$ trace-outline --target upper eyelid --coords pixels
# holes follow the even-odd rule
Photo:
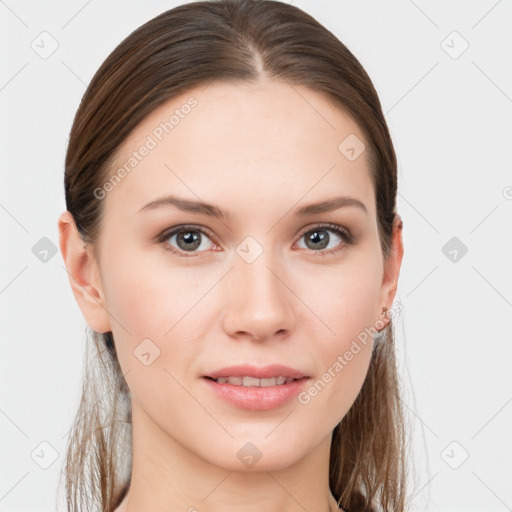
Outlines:
[[[190,224],[182,224],[184,225],[179,225],[164,229],[158,236],[158,239],[166,239],[171,236],[182,231],[190,230],[191,231],[198,231],[209,235],[213,233],[207,228],[203,226],[194,225]]]
[[[319,223],[312,226],[307,226],[298,231],[297,235],[302,235],[306,233],[315,229],[323,229],[327,230],[340,231],[345,234],[349,235],[350,233],[348,229],[336,224],[330,223]]]

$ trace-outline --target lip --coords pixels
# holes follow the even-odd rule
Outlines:
[[[223,368],[204,375],[204,377],[208,377],[215,379],[222,377],[248,376],[261,379],[264,378],[270,378],[282,376],[289,378],[302,379],[308,376],[299,370],[278,364],[274,364],[261,367],[246,364],[244,365],[237,365]]]
[[[235,385],[227,383],[219,383],[205,376],[201,379],[215,394],[237,408],[259,411],[273,409],[282,406],[298,394],[303,388],[309,377],[303,377],[291,382],[287,384],[264,387],[247,387]],[[256,376],[245,373],[244,376]],[[236,376],[236,374],[231,373],[230,376]]]

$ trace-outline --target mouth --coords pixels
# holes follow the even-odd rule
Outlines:
[[[297,369],[278,364],[274,364],[261,367],[248,364],[241,364],[243,365],[230,366],[207,373],[204,377],[223,383],[229,382],[234,385],[255,386],[260,386],[262,387],[276,385],[283,385],[295,380],[299,380],[309,376]]]
[[[244,365],[225,368],[202,376],[200,380],[204,382],[209,390],[217,397],[237,408],[258,411],[267,410],[282,407],[303,390],[306,382],[311,378],[298,370],[280,365],[272,365],[260,368],[249,365]]]
[[[288,382],[282,384],[268,385],[244,385],[243,380],[241,384],[232,384],[228,382],[218,382],[217,379],[203,377],[201,380],[215,397],[219,398],[226,403],[237,408],[257,411],[261,411],[279,408],[291,401],[295,397],[304,389],[305,384],[309,379],[307,376],[300,379],[292,379]],[[251,380],[246,384],[254,384]],[[267,379],[271,381],[275,379]]]
[[[300,380],[307,378],[308,377],[296,378],[282,376],[266,378],[258,378],[250,376],[234,376],[214,378],[207,376],[205,378],[220,384],[230,384],[235,386],[252,387],[266,387],[281,386]]]

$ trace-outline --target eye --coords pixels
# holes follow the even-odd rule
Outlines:
[[[165,249],[180,257],[194,257],[200,252],[208,251],[208,249],[221,250],[219,246],[212,242],[211,238],[215,238],[208,231],[201,227],[191,226],[186,225],[184,226],[176,226],[163,232],[157,237],[157,241],[163,245]],[[302,231],[299,241],[305,237],[306,247],[298,247],[309,249],[313,253],[320,255],[332,254],[342,250],[347,246],[353,244],[355,240],[354,236],[345,228],[334,224],[323,224],[318,226]]]
[[[322,255],[337,253],[339,251],[343,250],[345,246],[350,245],[354,243],[354,238],[347,229],[337,225],[329,224],[323,224],[302,232],[299,240],[305,239],[305,248],[310,249],[315,253]],[[334,236],[333,236],[328,233],[334,233]]]
[[[158,236],[158,241],[163,244],[164,248],[177,255],[183,257],[192,257],[195,253],[218,247],[212,242],[208,233],[202,228],[191,226],[178,226],[164,232]]]

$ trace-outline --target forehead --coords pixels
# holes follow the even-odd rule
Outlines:
[[[118,149],[107,178],[122,175],[120,179],[111,180],[105,207],[107,216],[122,213],[125,217],[135,214],[144,204],[166,193],[180,193],[185,196],[221,202],[229,201],[233,206],[246,207],[251,204],[265,206],[261,201],[270,198],[296,203],[306,194],[312,199],[323,196],[336,187],[343,193],[354,195],[365,201],[371,214],[374,195],[368,165],[368,150],[364,151],[365,136],[350,115],[329,103],[324,96],[304,86],[291,85],[284,81],[270,80],[252,84],[212,83],[193,88],[159,106],[140,123]]]

